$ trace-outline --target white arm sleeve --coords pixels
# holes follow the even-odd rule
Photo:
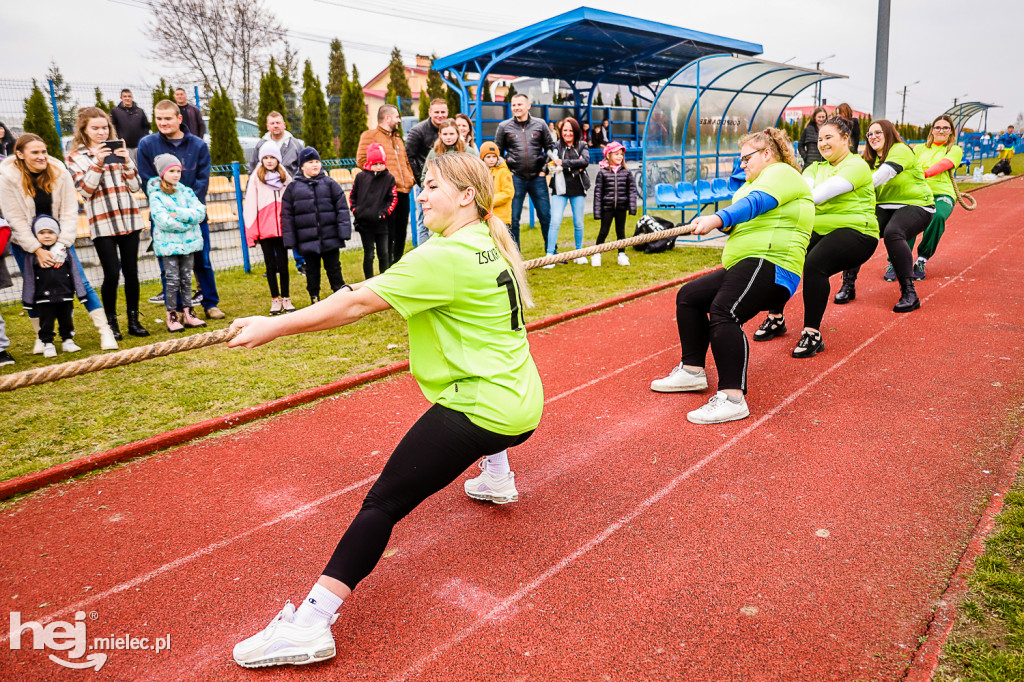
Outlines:
[[[873,184],[876,188],[884,184],[895,177],[903,168],[898,169],[891,164],[887,163],[884,163],[872,174]]]
[[[834,176],[818,186],[813,188],[812,193],[814,204],[819,205],[835,197],[853,190],[855,186],[848,180],[839,176]]]

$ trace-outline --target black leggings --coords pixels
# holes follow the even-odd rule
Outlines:
[[[397,262],[404,253],[410,214],[410,193],[398,192],[397,197],[398,201],[394,210],[388,218],[388,228],[389,232],[388,251],[391,263]]]
[[[780,309],[790,297],[789,289],[775,282],[775,265],[768,260],[747,257],[726,270],[718,270],[684,285],[677,294],[676,311],[683,365],[704,367],[709,344],[713,354],[719,377],[719,390],[738,389],[747,392],[747,369],[749,349],[742,325],[761,311]]]
[[[383,273],[390,267],[389,248],[390,237],[389,233],[377,233],[361,232],[360,235],[362,239],[364,252],[363,265],[364,278],[369,279],[374,276],[373,266],[375,251],[379,262],[379,272]]]
[[[139,306],[138,252],[141,232],[135,231],[126,234],[94,238],[93,243],[102,268],[104,277],[101,288],[101,297],[104,310],[109,315],[116,315],[119,280],[123,272],[126,308],[130,312],[138,312]]]
[[[368,493],[360,510],[339,543],[322,574],[339,580],[352,590],[373,570],[385,550],[394,526],[422,502],[454,481],[470,466],[481,458],[525,442],[534,431],[514,436],[501,435],[474,425],[465,414],[435,404],[414,424],[395,449],[377,480]]]
[[[607,210],[602,213],[600,230],[597,239],[596,244],[604,244],[608,235],[613,218],[614,220],[617,240],[625,239],[625,228],[627,212],[627,208],[619,208],[621,209]],[[619,248],[618,253],[625,253],[625,248]]]
[[[263,251],[269,288],[272,298],[289,297],[289,285],[288,252],[284,246],[282,236],[260,239],[260,245]],[[280,280],[280,289],[278,285],[278,276]]]
[[[340,263],[340,249],[325,250],[322,254],[311,252],[302,253],[306,259],[306,271],[307,289],[312,299],[319,299],[321,283],[321,261],[326,272],[332,292],[336,292],[345,284],[342,274]]]
[[[896,209],[887,209],[877,205],[875,210],[879,225],[880,234],[884,240],[889,260],[893,267],[898,281],[912,277],[913,259],[911,247],[908,242],[926,229],[931,221],[933,213],[922,207],[906,205]],[[845,271],[845,277],[855,280],[860,270],[859,266]]]
[[[810,240],[804,265],[803,278],[804,327],[819,330],[830,294],[830,277],[847,269],[858,268],[872,256],[878,245],[878,238],[850,228],[841,228],[824,235],[813,233]],[[774,314],[783,314],[783,308],[770,311]]]

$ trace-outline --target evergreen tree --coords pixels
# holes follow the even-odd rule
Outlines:
[[[431,68],[428,70],[427,81],[428,107],[429,107],[429,101],[438,98],[444,98],[446,87],[440,73],[436,71],[432,68],[432,64],[436,59],[436,54],[431,56]]]
[[[257,115],[260,135],[265,135],[267,131],[266,122],[267,114],[272,111],[276,111],[286,116],[287,106],[284,96],[281,79],[277,71],[275,60],[271,58],[268,70],[261,78],[260,87],[260,96]]]
[[[320,80],[313,73],[311,62],[307,58],[303,75],[303,95],[302,99],[303,113],[302,128],[306,145],[314,148],[321,153],[323,158],[327,158],[333,150],[331,131],[326,101]]]
[[[621,92],[617,91],[615,97],[613,101],[613,106],[620,107],[622,106]]]
[[[510,102],[512,98],[517,92],[513,83],[510,83],[507,92],[505,96],[505,102]]]
[[[340,40],[334,39],[330,45],[330,52],[328,78],[326,91],[328,100],[328,112],[334,138],[340,138],[341,127],[340,114],[342,97],[348,81],[347,67]]]
[[[65,80],[55,61],[51,61],[50,67],[47,73],[47,79],[53,82],[54,94],[56,100],[61,129],[67,134],[72,134],[73,128],[77,113],[78,102],[71,103],[71,87]]]
[[[493,96],[491,90],[490,83],[485,81],[481,86],[483,90],[481,101],[489,103],[493,102]]]
[[[429,98],[426,88],[420,91],[418,111],[418,120],[421,121],[426,120],[429,116]]]
[[[602,94],[600,90],[598,90],[594,104],[600,106],[604,105]]]
[[[389,67],[389,81],[384,102],[399,106],[401,115],[412,115],[412,93],[402,60],[401,53],[397,46],[392,49]]]
[[[236,123],[236,111],[233,103],[225,90],[221,89],[210,100],[210,118],[209,122],[210,150],[211,161],[213,165],[229,164],[235,161],[245,164],[244,154],[238,139]]]
[[[445,98],[447,100],[449,117],[452,118],[461,111],[460,104],[461,98],[456,88],[448,87],[446,91]]]
[[[23,125],[25,132],[33,133],[40,136],[46,144],[48,153],[58,159],[63,159],[63,153],[51,110],[47,103],[47,99],[34,78],[33,81],[33,88],[29,98],[24,101],[24,110],[25,116]]]
[[[152,102],[154,109],[150,111],[151,132],[158,132],[155,118],[155,106],[159,101],[164,100],[174,101],[173,92],[173,87],[166,83],[165,79],[161,78],[158,86],[152,91]]]
[[[105,100],[99,87],[97,86],[94,90],[96,101],[94,106],[109,114],[114,107],[116,106],[114,102],[109,100]]]
[[[361,84],[357,67],[353,64],[352,76],[347,85],[343,95],[341,117],[341,136],[339,142],[339,157],[348,159],[355,158],[359,139],[363,131],[368,128],[366,107]]]
[[[292,50],[287,40],[284,40],[284,53],[278,61],[281,71],[282,92],[286,103],[285,111],[281,112],[285,115],[288,128],[295,137],[303,138],[301,103],[296,88],[298,81],[298,63],[297,50]]]
[[[557,105],[562,103],[563,99],[560,90],[555,90],[552,94],[552,103]]]

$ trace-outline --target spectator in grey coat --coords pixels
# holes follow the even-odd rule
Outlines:
[[[286,128],[286,122],[283,115],[276,111],[272,111],[267,114],[266,124],[267,132],[257,144],[248,162],[248,171],[250,175],[258,166],[262,157],[260,153],[261,146],[268,140],[272,140],[277,143],[281,153],[282,163],[289,175],[294,178],[300,173],[298,158],[300,152],[305,145],[302,140],[294,137]]]

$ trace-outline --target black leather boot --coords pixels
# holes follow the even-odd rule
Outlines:
[[[106,320],[113,333],[114,339],[118,341],[121,341],[123,337],[119,329],[117,317],[116,313],[106,313]]]
[[[834,304],[845,304],[854,300],[856,296],[855,285],[859,268],[843,272],[843,283],[840,289],[835,295],[834,300]]]
[[[127,327],[129,335],[137,337],[147,337],[151,334],[146,329],[142,327],[139,321],[139,311],[127,311],[128,326]]]
[[[901,297],[892,310],[896,313],[905,313],[920,309],[920,301],[916,293],[914,282],[912,277],[906,277],[899,280],[901,291]]]

